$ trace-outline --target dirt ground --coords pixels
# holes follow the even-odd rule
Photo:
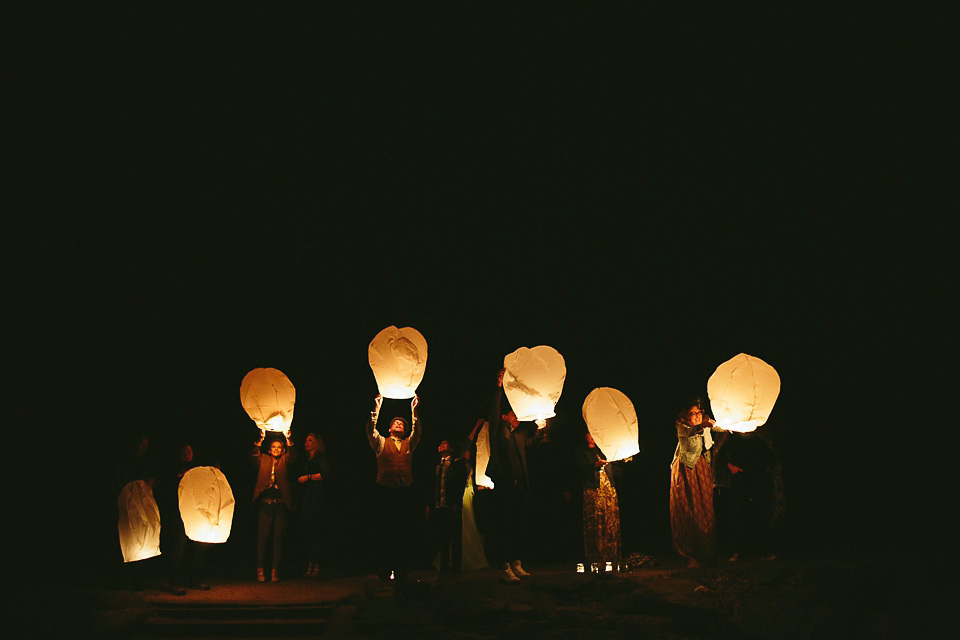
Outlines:
[[[406,589],[382,585],[373,575],[344,575],[315,580],[291,577],[276,584],[259,584],[242,576],[213,577],[210,591],[187,590],[187,596],[172,596],[161,579],[148,579],[142,591],[125,590],[114,586],[46,585],[26,598],[37,613],[41,637],[75,637],[80,633],[105,638],[143,638],[197,633],[184,627],[161,633],[148,623],[158,611],[183,610],[245,611],[245,615],[265,617],[270,633],[250,632],[251,626],[235,626],[250,637],[486,638],[497,637],[578,638],[638,637],[653,638],[915,638],[948,628],[944,615],[955,592],[937,588],[924,561],[835,558],[804,558],[726,563],[712,568],[686,569],[678,559],[666,559],[633,571],[600,575],[578,574],[573,566],[530,566],[533,575],[518,585],[502,585],[493,569],[447,577],[430,570],[416,571]],[[281,626],[284,617],[320,605],[317,624],[286,632]],[[220,628],[208,633],[216,638],[241,634]],[[271,615],[278,621],[269,627]]]

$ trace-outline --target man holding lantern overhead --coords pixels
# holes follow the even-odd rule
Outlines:
[[[419,399],[416,394],[411,401],[412,420],[410,424],[403,417],[395,417],[391,420],[387,439],[380,435],[376,428],[383,397],[378,394],[375,399],[375,405],[365,429],[369,443],[377,457],[376,501],[374,501],[381,532],[391,532],[394,545],[378,546],[377,573],[382,581],[389,580],[392,572],[398,584],[405,583],[411,562],[414,541],[412,536],[417,508],[417,498],[413,488],[412,454],[419,442],[423,430],[418,411]]]

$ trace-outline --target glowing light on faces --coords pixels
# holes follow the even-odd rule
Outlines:
[[[283,432],[290,429],[293,417],[296,394],[294,386],[284,373],[274,368],[258,368],[247,373],[242,382],[240,390],[241,403],[248,415],[262,430]]]
[[[368,347],[368,361],[377,383],[380,394],[385,398],[398,399],[407,399],[413,397],[424,376],[427,357],[427,342],[417,330],[410,327],[398,328],[390,325],[375,336]]]
[[[564,359],[556,350],[549,346],[541,345],[531,348],[522,347],[504,358],[503,388],[511,408],[519,421],[532,421],[543,420],[556,416],[554,408],[562,392],[566,371]]]
[[[118,509],[119,513],[118,526],[119,541],[125,563],[147,559],[161,554],[159,547],[161,524],[159,511],[150,486],[142,480],[136,480],[125,484],[118,497]]]
[[[630,399],[619,390],[607,387],[599,387],[590,392],[583,403],[582,414],[590,435],[596,444],[609,461],[621,460],[638,454],[640,450],[638,442],[638,422],[636,412]]]
[[[230,534],[235,503],[233,494],[224,474],[214,467],[205,466],[192,468],[186,472],[178,487],[179,510],[187,537],[194,541],[212,543],[221,543],[226,542]]]
[[[720,365],[708,380],[707,387],[711,407],[717,426],[728,431],[749,432],[766,423],[780,392],[780,377],[774,368],[759,358],[742,353]]]

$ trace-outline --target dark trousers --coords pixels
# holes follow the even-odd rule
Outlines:
[[[198,584],[205,582],[205,564],[207,543],[198,542],[188,539],[181,519],[176,518],[177,525],[171,536],[169,556],[171,585]],[[184,558],[189,555],[190,559],[188,569]]]
[[[494,512],[491,525],[491,557],[494,563],[499,563],[496,568],[505,563],[509,563],[522,558],[526,550],[530,504],[529,490],[518,486],[498,485],[493,491]]]
[[[430,514],[430,520],[433,537],[433,548],[440,553],[440,564],[441,570],[453,569],[457,571],[461,571],[462,559],[462,509],[447,506],[433,509]]]
[[[278,569],[280,564],[285,530],[288,514],[288,510],[285,504],[281,502],[268,504],[261,502],[258,506],[257,514],[258,522],[257,555],[257,565],[259,569],[265,567],[264,563],[268,540],[272,537],[272,569]]]
[[[377,484],[375,501],[378,517],[376,570],[380,579],[388,579],[392,571],[397,582],[405,582],[411,564],[416,542],[415,537],[417,506],[417,498],[412,486],[400,487],[389,487]],[[389,544],[384,544],[384,538],[390,540]]]

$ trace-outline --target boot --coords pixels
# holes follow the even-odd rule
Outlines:
[[[514,574],[519,577],[526,577],[531,575],[521,567],[521,560],[516,560],[512,563],[511,567]]]
[[[520,580],[511,569],[511,565],[509,563],[505,563],[500,577],[500,581],[506,584],[518,584]]]
[[[279,580],[278,570],[275,567],[271,572],[271,582],[275,583],[280,581]]]
[[[258,568],[257,571],[257,580],[259,583],[263,583],[267,581],[266,580],[263,568]]]

